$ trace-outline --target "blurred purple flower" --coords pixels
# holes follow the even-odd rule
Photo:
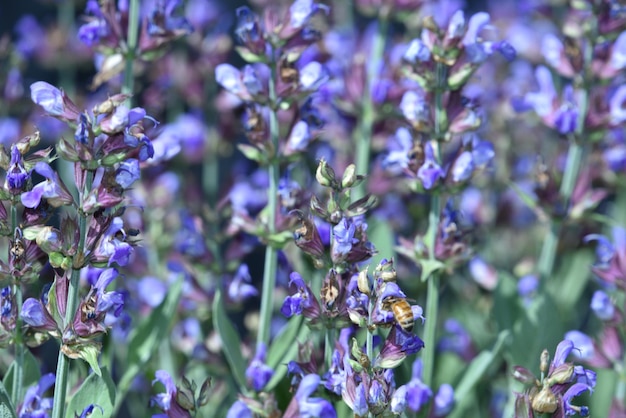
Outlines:
[[[323,398],[311,397],[319,385],[321,380],[320,376],[312,374],[308,374],[302,379],[295,395],[286,410],[282,418],[311,417],[319,417],[336,418],[337,414],[330,402]]]
[[[17,140],[20,133],[20,123],[17,119],[8,117],[0,118],[0,145],[8,146]]]
[[[30,177],[30,173],[25,169],[23,157],[17,146],[13,145],[11,148],[11,157],[9,169],[7,170],[5,187],[11,194],[16,195],[24,191],[26,187],[27,182]]]
[[[360,241],[354,237],[356,229],[355,223],[344,217],[337,225],[333,227],[333,238],[334,236],[332,252],[338,256],[336,258],[345,257],[351,250],[353,245]]]
[[[229,409],[227,413],[226,418],[254,418],[254,414],[252,412],[244,402],[240,400],[236,400],[233,404]]]
[[[571,355],[576,359],[580,361],[586,361],[594,357],[595,353],[594,343],[592,338],[585,334],[577,330],[573,330],[566,333],[563,340],[571,340],[574,346],[571,351]]]
[[[184,418],[191,417],[188,411],[181,407],[176,400],[177,388],[169,374],[164,370],[157,370],[155,373],[155,378],[152,382],[153,387],[156,382],[160,382],[165,388],[165,393],[160,393],[150,398],[150,406],[153,407],[155,406],[167,413],[167,416],[173,418]]]
[[[432,145],[428,142],[424,147],[425,155],[425,160],[422,166],[417,170],[417,176],[421,181],[424,189],[429,190],[435,186],[438,180],[445,177],[445,172],[437,162],[434,157]]]
[[[262,391],[274,374],[274,370],[265,363],[266,359],[266,346],[262,343],[258,343],[256,353],[253,359],[246,370],[246,378],[252,389],[258,392]]]
[[[41,418],[50,416],[48,414],[52,412],[53,404],[53,398],[43,398],[44,394],[55,384],[55,376],[53,373],[49,373],[42,376],[37,384],[29,388],[25,394],[23,403],[19,407],[17,411],[19,418]]]
[[[454,389],[450,384],[444,383],[439,388],[434,398],[433,402],[434,404],[433,413],[435,417],[442,417],[450,413],[453,408],[455,404],[454,393]]]
[[[247,264],[241,264],[231,282],[228,286],[228,296],[230,300],[236,303],[241,303],[251,297],[258,295],[258,291],[254,286],[250,284],[252,281]]]
[[[137,283],[137,294],[140,301],[152,308],[154,308],[161,304],[165,297],[168,290],[166,284],[161,280],[155,277],[147,276],[140,279]]]
[[[62,182],[58,175],[47,163],[40,161],[35,166],[34,170],[47,179],[35,186],[28,192],[22,193],[21,197],[21,201],[24,206],[28,208],[35,208],[40,205],[42,197],[53,207],[59,207],[65,205],[73,204],[73,198]]]
[[[615,313],[615,306],[607,293],[601,290],[596,290],[593,295],[590,306],[592,310],[600,320],[607,321],[612,319]]]
[[[399,127],[388,142],[388,147],[389,151],[382,161],[382,168],[394,175],[398,175],[406,171],[409,167],[410,157],[410,153],[413,147],[413,139],[411,134],[408,129],[404,127]]]

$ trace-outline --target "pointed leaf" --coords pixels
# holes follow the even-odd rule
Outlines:
[[[294,342],[294,343],[288,345],[288,349],[285,353],[283,357],[274,369],[274,374],[264,389],[267,392],[271,392],[280,382],[287,373],[287,368],[286,366],[289,361],[295,360],[298,352],[298,344]],[[296,341],[302,342],[309,338],[310,329],[307,325],[300,328]]]
[[[23,367],[23,388],[26,389],[31,386],[38,383],[41,376],[39,363],[29,349],[25,348]],[[2,382],[8,393],[11,393],[13,389],[13,376],[15,369],[17,363],[13,362],[10,367]],[[25,394],[25,391],[21,392]]]
[[[78,346],[74,350],[77,356],[87,362],[90,366],[96,375],[101,376],[101,370],[98,363],[98,357],[100,353],[100,348],[93,344],[85,344]]]
[[[12,404],[9,394],[5,388],[4,385],[0,384],[0,418],[16,418],[17,416],[15,409]]]
[[[116,393],[114,383],[107,368],[106,367],[101,370],[101,376],[94,374],[89,375],[71,399],[68,406],[66,414],[66,418],[73,418],[77,415],[80,415],[84,409],[91,405],[99,406],[102,409],[95,408],[89,418],[106,417],[112,416]]]
[[[500,355],[500,352],[510,339],[510,331],[505,330],[500,333],[492,350],[484,350],[472,360],[461,380],[455,389],[455,395],[456,406],[453,411],[449,416],[452,417],[461,417],[468,416],[464,414],[467,407],[471,404],[473,388],[483,376],[489,367],[491,367]]]
[[[241,353],[241,343],[239,335],[233,326],[225,311],[220,289],[215,294],[213,305],[213,322],[214,326],[222,340],[224,354],[235,379],[243,391],[246,387],[245,368],[246,363]]]
[[[170,287],[166,297],[158,307],[152,311],[148,317],[139,326],[130,338],[128,362],[133,365],[144,365],[150,358],[155,349],[168,333],[179,301],[182,289],[183,278],[182,277]]]
[[[434,273],[443,268],[445,264],[435,259],[430,260],[430,259],[419,260],[419,263],[422,269],[421,278],[422,282],[425,282]]]
[[[296,344],[296,337],[299,333],[303,317],[300,315],[296,315],[291,318],[285,326],[281,329],[272,342],[268,350],[266,363],[270,367],[275,370],[281,361],[283,361],[287,352],[292,345]]]

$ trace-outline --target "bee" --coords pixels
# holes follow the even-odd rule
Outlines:
[[[407,332],[411,332],[413,328],[414,322],[414,317],[413,312],[411,306],[405,298],[391,297],[385,299],[385,304],[388,308],[393,314],[396,321],[401,328]]]

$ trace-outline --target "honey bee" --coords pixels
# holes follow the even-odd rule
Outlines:
[[[390,297],[385,300],[385,304],[388,308],[393,314],[396,321],[400,327],[407,332],[411,332],[413,328],[414,322],[414,317],[412,309],[410,305],[405,298]]]

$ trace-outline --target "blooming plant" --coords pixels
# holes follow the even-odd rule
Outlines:
[[[244,4],[215,0],[89,0],[79,10],[73,1],[56,2],[56,20],[45,10],[21,16],[0,37],[0,170],[5,176],[0,191],[0,339],[0,416],[5,417],[429,417],[505,417],[626,416],[625,364],[626,218],[626,7],[613,0],[514,1],[412,0],[250,0]]]

